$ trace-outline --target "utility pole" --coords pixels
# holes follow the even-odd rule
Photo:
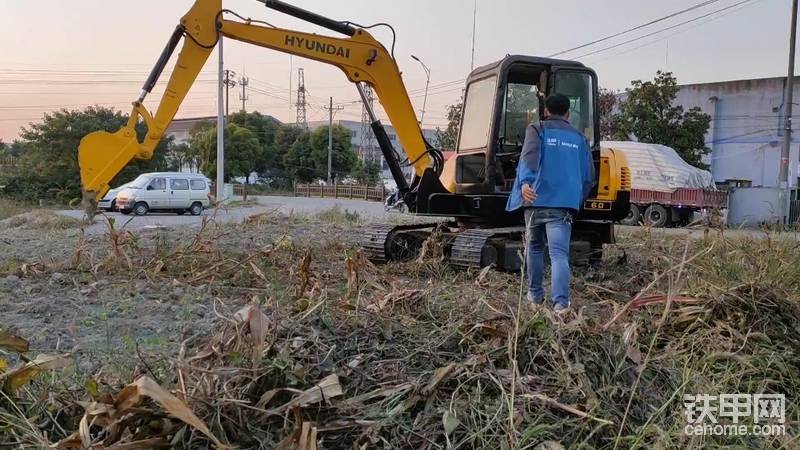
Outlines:
[[[246,113],[246,103],[249,98],[248,98],[246,90],[249,85],[249,79],[243,75],[240,80],[240,84],[242,88],[242,91],[240,95],[240,99],[242,103],[242,107],[241,111]]]
[[[426,73],[427,78],[426,83],[424,98],[422,110],[420,120],[419,122],[421,126],[424,120],[427,101],[430,82],[430,78],[431,72],[429,68],[417,57],[413,55],[411,55],[412,58],[420,63]]]
[[[476,27],[477,9],[477,0],[474,0],[473,20],[472,41],[471,64],[471,70],[475,69],[474,68],[475,54]]]
[[[330,183],[332,182],[332,156],[333,134],[333,119],[334,111],[338,111],[344,109],[341,105],[334,108],[333,103],[333,97],[330,97],[330,101],[328,109],[329,113],[329,122],[328,145],[328,153],[327,176],[327,182]]]
[[[227,124],[229,113],[229,89],[236,86],[235,78],[236,74],[234,71],[225,69],[224,72],[225,98],[225,120]]]
[[[792,129],[793,95],[797,24],[798,0],[793,0],[792,5],[789,51],[789,62],[784,105],[784,136],[781,154],[779,183],[786,196],[786,207],[785,212],[786,222],[788,223],[790,215],[790,201],[788,176],[791,142]]]
[[[224,103],[224,93],[226,89],[226,81],[227,75],[224,69],[223,44],[223,38],[220,38],[218,44],[219,67],[218,78],[218,107],[217,130],[217,163],[216,186],[216,200],[221,203],[224,198],[224,130],[225,126]]]

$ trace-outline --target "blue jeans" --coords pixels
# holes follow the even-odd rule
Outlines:
[[[552,298],[554,305],[569,306],[569,290],[570,272],[569,259],[570,241],[573,216],[571,210],[554,208],[527,208],[524,213],[529,236],[527,260],[528,290],[537,303],[543,302],[545,294],[543,287],[544,265],[544,247],[548,246],[551,265],[551,280]]]

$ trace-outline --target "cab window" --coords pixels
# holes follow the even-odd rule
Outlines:
[[[188,180],[184,179],[171,179],[170,181],[171,189],[174,190],[189,190],[189,184]]]
[[[502,152],[519,151],[523,145],[528,125],[532,123],[538,123],[540,119],[539,106],[539,92],[537,86],[532,84],[508,82],[506,88],[502,119],[499,137]]]
[[[166,179],[164,178],[156,178],[152,180],[148,186],[148,190],[166,190]]]
[[[573,126],[584,134],[591,147],[595,143],[594,128],[596,118],[594,116],[595,111],[594,96],[595,89],[593,76],[586,72],[563,70],[556,72],[555,85],[555,91],[566,96],[570,99],[570,116],[569,121]]]
[[[206,188],[206,184],[204,180],[198,180],[192,179],[194,180],[190,180],[190,185],[192,190],[205,190]]]
[[[484,148],[488,146],[489,136],[496,92],[496,77],[489,77],[469,84],[465,101],[458,151]]]

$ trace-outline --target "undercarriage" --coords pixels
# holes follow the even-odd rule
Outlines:
[[[471,227],[467,224],[451,221],[404,225],[379,224],[368,227],[365,231],[362,246],[368,258],[375,263],[386,263],[392,261],[408,261],[417,258],[427,239],[438,239],[447,262],[455,267],[480,269],[489,266],[504,271],[518,271],[522,266],[522,255],[524,254],[525,226],[490,228]],[[573,233],[570,251],[570,260],[575,266],[587,265],[602,260],[603,243],[613,242],[613,224],[609,223],[589,221],[580,221],[573,224]]]

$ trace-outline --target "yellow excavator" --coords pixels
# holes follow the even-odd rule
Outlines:
[[[340,68],[355,86],[372,121],[371,126],[386,163],[398,187],[397,197],[413,214],[449,219],[411,225],[373,225],[364,234],[363,247],[371,261],[382,262],[413,258],[433,231],[442,237],[451,264],[464,267],[483,267],[491,265],[507,270],[519,269],[523,230],[521,214],[506,213],[505,207],[528,124],[539,121],[544,97],[557,91],[571,100],[570,122],[584,132],[593,150],[597,180],[591,196],[579,214],[573,228],[573,254],[582,262],[601,257],[603,244],[614,241],[614,221],[625,218],[629,207],[630,173],[623,153],[599,148],[598,86],[596,73],[578,62],[526,56],[511,56],[473,71],[467,79],[459,138],[453,156],[445,162],[442,152],[426,142],[394,56],[366,30],[387,24],[364,26],[348,21],[334,20],[277,0],[260,0],[266,7],[325,28],[344,36],[339,38],[279,28],[263,21],[248,19],[222,7],[222,0],[197,0],[174,31],[133,106],[128,124],[115,133],[95,132],[83,137],[79,149],[79,161],[85,201],[93,204],[109,190],[109,182],[134,158],[149,159],[220,38],[225,37],[330,64]],[[182,48],[156,113],[152,114],[142,105],[181,42]],[[405,157],[399,156],[367,98],[364,85],[372,86],[404,149]],[[148,131],[140,143],[134,129],[142,119]],[[402,167],[412,167],[413,177],[408,181]]]

